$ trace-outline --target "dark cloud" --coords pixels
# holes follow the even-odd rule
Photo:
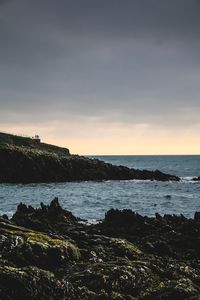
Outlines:
[[[0,5],[2,5],[8,3],[9,0],[0,0]]]
[[[146,123],[167,126],[192,126],[198,122],[198,112],[200,112],[200,62],[199,58],[200,48],[200,6],[199,1],[191,0],[63,0],[14,0],[12,1],[0,1],[0,23],[0,103],[1,107],[0,118],[2,124],[8,122],[15,124],[22,122],[48,121],[77,119],[90,116],[101,117],[105,122],[138,123]]]

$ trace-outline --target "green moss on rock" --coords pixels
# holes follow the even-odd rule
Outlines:
[[[80,252],[77,246],[69,240],[48,235],[44,233],[26,229],[22,227],[8,224],[2,224],[3,237],[1,243],[1,251],[2,255],[5,259],[9,259],[15,263],[20,266],[27,265],[34,265],[48,269],[58,268],[59,266],[68,264],[70,262],[77,261],[80,257]]]

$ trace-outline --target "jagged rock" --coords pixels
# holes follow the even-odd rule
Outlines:
[[[23,204],[19,205],[17,211],[11,220],[0,217],[0,299],[10,300],[17,299],[28,300],[45,299],[52,300],[56,299],[83,300],[164,300],[180,299],[198,300],[200,296],[200,229],[198,212],[193,219],[188,219],[183,216],[169,215],[162,216],[157,213],[155,218],[144,217],[130,210],[110,210],[103,221],[94,225],[80,224],[76,218],[69,212],[62,209],[56,197],[48,206],[41,203],[41,207],[37,209]],[[37,223],[40,230],[33,229]]]
[[[35,209],[32,207],[21,203],[18,205],[16,213],[13,215],[12,220],[18,225],[30,228],[37,230],[44,231],[49,232],[47,231],[56,232],[63,231],[70,224],[75,224],[78,220],[72,213],[66,210],[62,209],[58,201],[58,198],[53,199],[49,205],[45,205],[41,202],[41,208]]]

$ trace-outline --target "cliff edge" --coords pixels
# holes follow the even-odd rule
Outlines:
[[[82,181],[95,180],[93,181],[102,180],[153,180],[166,181],[173,180],[178,181],[179,177],[163,173],[157,170],[153,171],[131,169],[124,166],[116,166],[96,159],[92,159],[82,156],[70,154],[69,149],[43,143],[39,139],[16,136],[9,134],[0,133],[0,183],[28,183],[51,182]]]

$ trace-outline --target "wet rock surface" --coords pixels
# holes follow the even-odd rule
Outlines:
[[[154,218],[144,217],[129,210],[113,210],[108,211],[103,221],[95,225],[86,225],[75,217],[69,212],[61,208],[56,197],[49,205],[41,204],[40,208],[35,209],[20,203],[16,212],[10,220],[6,216],[0,217],[0,299],[10,300],[15,299],[72,299],[76,300],[103,299],[147,300],[162,299],[168,300],[175,299],[187,299],[196,300],[200,299],[200,215],[197,211],[193,219],[187,219],[183,216],[169,215],[161,216],[157,213]]]
[[[177,181],[181,180],[176,176],[163,173],[157,170],[153,171],[131,169],[124,166],[115,166],[96,159],[92,159],[77,155],[71,155],[68,149],[63,148],[43,143],[37,142],[29,138],[15,137],[11,135],[3,139],[0,132],[0,183],[29,183],[52,182],[81,181],[86,181],[90,180],[94,181],[103,180],[129,180],[133,179],[167,181],[172,180]]]

